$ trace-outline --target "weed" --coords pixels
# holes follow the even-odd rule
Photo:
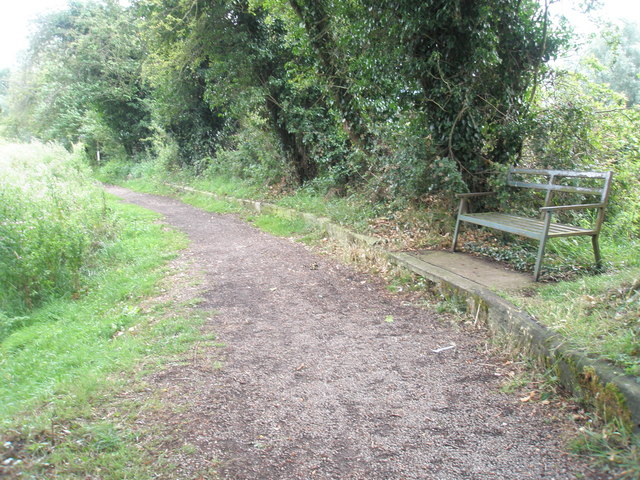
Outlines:
[[[186,203],[206,211],[216,213],[238,213],[243,210],[238,204],[231,201],[227,201],[219,200],[213,197],[196,193],[188,193],[180,195],[180,199]]]
[[[532,381],[531,375],[526,371],[522,371],[509,376],[507,378],[501,385],[500,390],[503,393],[511,394],[515,393],[519,391],[528,385],[530,385]]]
[[[393,293],[414,292],[425,292],[430,291],[429,281],[425,278],[405,270],[401,270],[391,277],[387,286],[387,289]]]
[[[511,301],[524,308],[536,317],[536,319],[548,327],[562,334],[567,340],[573,346],[611,361],[625,369],[628,374],[640,377],[640,282],[640,267],[633,267],[613,274],[590,277],[581,277],[573,281],[540,286],[536,296],[511,296]]]
[[[439,313],[449,313],[457,315],[461,315],[467,313],[467,306],[466,299],[460,295],[454,294],[450,294],[452,295],[443,296],[440,302],[436,306],[436,311]]]
[[[181,453],[188,455],[193,455],[197,453],[198,451],[197,447],[191,444],[184,444],[180,449]]]
[[[5,180],[0,185],[0,308],[4,313],[0,318],[0,339],[24,324],[24,313],[50,299],[67,295],[73,297],[81,296],[85,289],[86,276],[95,269],[96,255],[116,235],[115,218],[107,207],[103,194],[93,184],[88,171],[77,157],[56,146],[0,144],[0,174]]]
[[[634,480],[640,478],[640,436],[629,433],[614,422],[602,424],[599,420],[587,417],[585,425],[579,428],[579,434],[569,442],[570,451],[580,455],[587,455],[599,465],[604,470],[615,474],[615,478],[623,480]]]

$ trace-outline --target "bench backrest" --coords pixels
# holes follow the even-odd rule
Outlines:
[[[546,191],[545,207],[551,206],[551,202],[556,192],[580,194],[598,196],[601,204],[606,205],[608,201],[612,176],[612,172],[590,172],[559,170],[538,169],[510,168],[507,179],[507,184],[514,187],[518,187],[542,190]],[[576,186],[563,184],[563,179],[593,179],[589,182],[589,186]],[[543,183],[539,181],[540,177],[544,177],[547,180]],[[529,181],[524,181],[528,177],[536,177]]]

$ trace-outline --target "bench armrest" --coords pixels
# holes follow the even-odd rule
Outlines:
[[[478,197],[485,196],[494,195],[497,193],[495,192],[477,192],[473,193],[461,193],[455,194],[456,198],[465,198]]]
[[[540,210],[542,212],[550,212],[570,210],[578,210],[596,208],[604,208],[606,205],[603,203],[599,203],[595,204],[589,204],[567,205],[559,206],[541,207]]]

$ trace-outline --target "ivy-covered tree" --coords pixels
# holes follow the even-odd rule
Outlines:
[[[105,0],[98,2],[71,2],[66,10],[46,15],[38,20],[36,32],[32,39],[27,61],[17,76],[12,97],[13,127],[19,135],[36,137],[46,141],[54,140],[69,145],[81,141],[91,150],[104,149],[113,153],[120,151],[132,156],[144,149],[144,138],[149,137],[149,116],[145,99],[148,93],[143,84],[140,73],[145,51],[135,19],[114,0]]]
[[[255,116],[264,119],[270,131],[277,139],[287,164],[293,171],[298,183],[313,179],[317,174],[322,155],[311,155],[312,142],[318,140],[315,132],[326,127],[327,108],[321,89],[317,84],[294,80],[291,71],[308,62],[305,57],[293,52],[294,46],[288,41],[286,26],[280,17],[270,15],[260,5],[250,5],[248,1],[176,2],[165,0],[145,0],[138,3],[152,33],[160,42],[154,43],[153,50],[166,63],[156,63],[161,68],[171,68],[183,71],[201,71],[204,82],[204,99],[211,110],[225,117],[225,126],[218,139],[220,146],[224,148],[246,119]],[[155,76],[161,72],[155,67]],[[309,122],[312,113],[315,120]]]
[[[560,41],[549,26],[546,7],[535,0],[432,0],[417,2],[410,0],[320,0],[263,0],[260,5],[282,13],[288,5],[302,25],[319,70],[318,81],[324,83],[332,94],[333,101],[355,146],[367,146],[368,164],[382,172],[405,171],[406,183],[412,182],[415,196],[431,190],[458,188],[461,178],[470,188],[481,188],[492,163],[510,163],[518,160],[529,109],[529,100],[546,62],[557,50]],[[394,142],[403,136],[412,138],[413,146]],[[414,150],[410,155],[398,155],[397,148]],[[288,31],[295,32],[297,27],[290,22]],[[385,158],[394,158],[394,164],[385,164]]]
[[[393,56],[383,56],[381,66],[387,73],[394,72],[404,78],[403,87],[411,90],[417,108],[426,113],[428,134],[434,144],[436,162],[455,164],[467,185],[479,189],[484,182],[483,173],[490,169],[491,162],[508,163],[516,161],[522,144],[523,128],[529,95],[537,81],[543,64],[557,51],[558,43],[548,24],[546,11],[536,0],[433,0],[422,2],[407,0],[363,0],[374,19],[368,26],[368,34],[375,37],[379,45],[384,45]]]

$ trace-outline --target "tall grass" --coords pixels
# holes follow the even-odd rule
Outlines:
[[[113,232],[113,219],[105,204],[103,193],[93,184],[88,170],[79,157],[58,146],[37,144],[0,144],[0,310],[3,314],[0,339],[12,328],[10,318],[21,315],[51,298],[79,295],[82,289],[82,277],[90,272],[94,255]]]
[[[141,388],[132,378],[141,379],[139,369],[152,369],[185,350],[194,341],[213,340],[199,331],[203,319],[183,307],[150,302],[141,308],[141,301],[158,292],[158,285],[167,272],[163,266],[187,245],[185,236],[157,222],[159,215],[140,208],[119,204],[95,186],[84,165],[75,155],[55,146],[1,144],[0,149],[0,302],[0,478],[64,478],[141,479],[154,478],[159,460],[138,446],[142,433],[134,431],[135,411],[146,401],[114,394],[120,390]]]

